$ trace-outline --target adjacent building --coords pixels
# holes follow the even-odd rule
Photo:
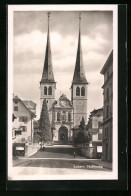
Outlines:
[[[113,123],[112,125],[113,119],[113,50],[112,50],[102,69],[100,73],[104,75],[104,85],[102,86],[103,90],[103,98],[104,102],[103,115],[103,136],[102,140],[103,150],[103,154],[102,159],[106,161],[112,161],[112,137]]]
[[[91,145],[93,148],[93,157],[95,158],[99,157],[97,156],[102,153],[102,135],[103,131],[102,127],[103,119],[103,108],[99,108],[101,109],[95,109],[90,113],[89,120],[87,126],[87,128],[89,132],[91,135]]]
[[[33,133],[33,120],[36,116],[35,114],[36,108],[36,104],[34,102],[30,101],[22,101],[18,96],[14,96],[13,99],[13,114],[15,117],[15,119],[13,123],[13,132],[12,134],[13,138],[17,140],[18,138],[27,141],[27,140],[32,141]]]
[[[74,74],[71,86],[71,100],[67,99],[66,95],[62,94],[58,100],[56,102],[55,98],[56,82],[54,76],[52,63],[52,59],[50,43],[49,22],[49,14],[48,17],[48,23],[47,42],[45,56],[43,71],[42,76],[40,83],[40,111],[42,108],[42,104],[44,99],[46,99],[51,127],[53,131],[53,139],[55,143],[67,143],[67,144],[73,141],[73,133],[72,128],[80,124],[83,115],[86,123],[87,121],[87,87],[88,83],[85,75],[83,61],[82,57],[81,40],[81,34],[80,27],[81,17],[79,17],[79,26],[78,45],[76,59]]]

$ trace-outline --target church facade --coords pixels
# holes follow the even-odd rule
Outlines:
[[[79,125],[83,115],[86,123],[87,121],[87,89],[88,83],[85,75],[82,56],[81,41],[81,34],[80,27],[81,17],[79,17],[79,29],[78,44],[74,74],[71,86],[71,100],[69,100],[63,93],[60,97],[56,102],[55,98],[56,82],[54,78],[51,53],[50,42],[49,21],[49,14],[48,17],[48,25],[47,40],[44,65],[42,76],[40,83],[40,110],[41,112],[43,100],[46,98],[49,115],[50,123],[52,128],[53,134],[53,139],[54,143],[67,144],[71,143],[73,140],[73,133],[72,128],[77,125]]]

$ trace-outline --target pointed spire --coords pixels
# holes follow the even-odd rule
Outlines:
[[[81,14],[79,14],[79,30],[78,45],[77,52],[76,61],[74,75],[72,83],[75,84],[75,83],[80,84],[78,83],[82,84],[80,83],[88,84],[85,74],[83,64],[82,52],[81,45]]]
[[[52,64],[51,52],[50,43],[49,27],[50,12],[49,14],[48,12],[48,26],[47,41],[46,49],[45,58],[43,72],[41,82],[46,82],[55,83],[53,71]]]

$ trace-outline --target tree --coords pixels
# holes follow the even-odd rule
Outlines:
[[[79,130],[84,133],[86,131],[86,127],[84,117],[82,115],[82,119],[79,126]]]
[[[83,116],[79,126],[79,131],[78,131],[74,141],[75,144],[81,144],[82,145],[84,143],[89,143],[91,138],[90,139],[90,135],[86,128],[84,117]]]
[[[47,142],[47,143],[52,141],[51,128],[49,117],[47,106],[47,104],[46,99],[44,99],[41,112],[40,119],[40,135],[41,141],[46,142]]]

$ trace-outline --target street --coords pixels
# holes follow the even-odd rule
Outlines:
[[[10,178],[15,180],[18,179],[43,179],[76,179],[99,179],[103,176],[103,179],[110,178],[112,171],[112,167],[111,163],[104,162],[97,159],[88,159],[82,155],[80,153],[78,149],[73,147],[69,147],[61,146],[57,147],[53,146],[54,147],[47,147],[45,151],[38,150],[37,152],[27,157],[20,157],[13,159],[12,169],[12,173],[10,174]],[[76,154],[75,159],[74,156],[74,150]]]
[[[88,159],[80,153],[79,149],[71,146],[67,146],[69,147],[62,145],[64,146],[60,146],[46,147],[47,148],[43,151],[39,150],[35,153],[34,154],[27,157],[20,157],[17,159],[13,160],[13,167],[32,167],[51,168],[66,168],[75,169],[94,170],[105,171],[110,169],[111,171],[111,166],[108,164],[96,159]],[[75,158],[74,155],[74,151],[75,153]]]
[[[67,159],[63,160],[51,159],[50,160],[46,159],[36,159],[24,158],[20,158],[22,159],[15,160],[13,166],[16,167],[35,167],[52,168],[64,168],[79,169],[94,170],[105,171],[109,170],[107,168],[103,168],[103,166],[101,165],[92,164],[89,159],[88,161],[85,160],[65,160]]]

